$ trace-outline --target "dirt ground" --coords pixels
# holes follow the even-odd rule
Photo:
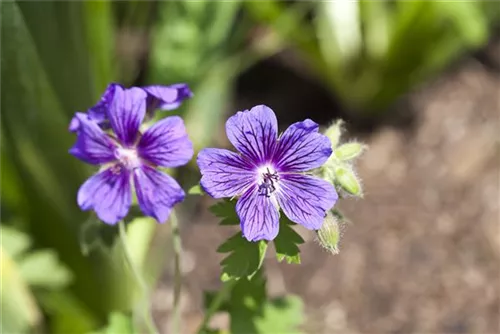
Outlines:
[[[500,75],[474,58],[465,61],[407,98],[416,116],[411,127],[383,126],[368,134],[352,133],[371,147],[358,162],[358,171],[364,182],[365,196],[364,200],[343,200],[339,206],[352,222],[345,233],[340,254],[334,256],[322,250],[314,241],[312,233],[299,229],[306,241],[302,248],[302,265],[277,264],[272,252],[266,261],[269,291],[273,295],[292,293],[304,298],[307,319],[303,329],[309,333],[500,333],[500,214],[499,210],[500,124]],[[217,226],[215,218],[204,209],[212,202],[206,199],[202,206],[196,223],[183,226],[185,284],[182,299],[186,333],[191,333],[201,320],[201,297],[203,289],[216,289],[220,284],[218,277],[220,256],[214,249],[234,230]],[[166,333],[169,310],[164,300],[171,299],[170,273],[166,272],[155,293],[157,320]],[[217,325],[227,326],[227,319],[220,317],[215,320]],[[500,56],[498,45],[493,52]]]

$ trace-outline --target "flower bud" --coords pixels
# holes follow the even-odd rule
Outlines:
[[[335,169],[335,183],[337,184],[344,190],[349,194],[355,196],[362,197],[362,188],[360,182],[355,174],[352,169],[344,165],[345,166],[337,166]]]
[[[317,170],[317,171],[314,175],[327,181],[333,184],[334,184],[335,178],[335,168],[333,164],[328,162],[327,162]]]
[[[365,146],[360,143],[356,142],[349,142],[351,143],[346,143],[342,145],[335,149],[334,154],[336,158],[342,161],[346,161],[351,160],[357,157],[362,153],[365,148]]]
[[[339,226],[339,222],[335,216],[330,212],[328,212],[320,229],[316,231],[318,239],[319,244],[325,249],[334,254],[339,254],[339,248],[338,248],[341,235]]]
[[[339,119],[329,127],[326,130],[324,134],[330,139],[331,143],[332,149],[336,148],[339,142],[341,134],[342,134],[343,130],[343,126],[344,122],[343,121]]]

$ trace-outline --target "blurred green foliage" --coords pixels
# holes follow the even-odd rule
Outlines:
[[[6,2],[1,4],[2,28],[1,68],[2,194],[2,224],[9,224],[28,233],[35,248],[51,249],[51,253],[39,254],[37,258],[18,269],[37,274],[36,280],[45,282],[62,280],[61,272],[52,270],[49,266],[56,253],[72,273],[73,281],[66,293],[52,294],[43,294],[44,313],[51,317],[52,332],[85,332],[107,317],[110,309],[128,308],[127,277],[123,277],[123,270],[112,264],[115,260],[103,252],[84,256],[80,250],[78,238],[80,227],[87,217],[76,207],[75,196],[79,185],[90,174],[90,170],[67,153],[75,138],[66,130],[71,116],[76,110],[84,110],[95,102],[98,95],[97,86],[110,81],[112,77],[103,77],[101,71],[94,71],[90,64],[98,64],[97,58],[106,61],[102,54],[94,54],[88,46],[91,40],[85,28],[103,18],[84,9],[88,2]],[[102,63],[99,68],[111,68],[111,63]],[[41,266],[43,271],[32,267]]]
[[[230,320],[229,333],[235,334],[256,333],[254,334],[284,333],[297,334],[302,332],[298,328],[303,322],[303,305],[301,299],[293,295],[289,295],[285,297],[271,298],[267,293],[267,283],[266,279],[263,275],[263,270],[258,270],[251,279],[244,277],[232,282],[231,291],[221,302],[216,311],[219,312],[227,312]],[[205,302],[205,308],[209,308],[217,297],[214,292],[205,293],[204,304]],[[211,333],[225,333],[222,330],[210,328],[200,328],[198,334]]]
[[[435,76],[460,55],[484,45],[494,24],[498,24],[500,11],[498,4],[493,2],[473,1],[450,2],[438,1],[377,1],[363,0],[359,1],[300,2],[294,4],[272,1],[266,3],[247,2],[246,7],[257,20],[268,25],[269,29],[286,43],[296,49],[305,60],[310,69],[325,86],[333,91],[353,113],[368,114],[384,113],[397,98],[425,80]],[[274,24],[282,17],[287,17],[287,25]],[[305,14],[311,11],[316,14],[312,20]]]
[[[153,28],[150,63],[148,71],[149,75],[148,80],[157,83],[188,82],[196,96],[188,105],[185,115],[186,125],[196,150],[200,149],[213,138],[213,134],[218,131],[221,118],[230,98],[234,81],[240,70],[241,57],[236,55],[242,46],[247,27],[244,20],[237,21],[237,17],[242,4],[240,1],[222,2],[177,2],[162,2],[158,4],[158,20]]]
[[[288,49],[298,54],[312,76],[337,96],[353,112],[363,115],[381,114],[401,95],[436,75],[462,54],[481,47],[488,40],[492,27],[500,20],[500,7],[495,2],[367,1],[310,2],[134,1],[120,2],[98,1],[17,1],[1,2],[1,132],[0,136],[2,240],[1,248],[2,308],[2,328],[5,333],[44,331],[56,333],[71,333],[127,331],[131,326],[127,315],[145,302],[123,260],[123,250],[115,240],[116,228],[92,224],[92,217],[78,209],[75,199],[78,187],[93,171],[67,153],[75,138],[66,129],[74,111],[84,111],[95,103],[109,82],[118,81],[128,85],[136,84],[188,82],[194,91],[194,98],[177,111],[184,116],[196,150],[209,145],[219,132],[233,95],[235,81],[240,73],[262,59]],[[170,234],[149,220],[129,224],[129,241],[134,251],[134,262],[148,274],[149,285],[153,284],[164,265]],[[282,255],[293,262],[293,245],[284,250]]]
[[[135,332],[133,325],[130,318],[123,314],[118,312],[112,312],[109,316],[108,323],[106,326],[98,331],[92,332],[92,334],[134,334]]]

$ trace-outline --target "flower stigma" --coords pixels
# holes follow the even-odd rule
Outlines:
[[[257,172],[258,174],[259,195],[264,195],[262,196],[270,197],[272,193],[276,190],[276,183],[279,179],[279,176],[277,172],[273,167],[269,166],[265,166],[259,168]]]
[[[132,170],[141,166],[141,161],[139,157],[136,149],[131,149],[119,147],[115,150],[115,155],[120,162],[126,169],[131,170]]]

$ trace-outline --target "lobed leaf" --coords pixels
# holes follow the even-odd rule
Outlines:
[[[229,255],[221,261],[222,268],[221,281],[227,281],[231,279],[239,279],[243,277],[251,278],[259,269],[261,266],[265,256],[267,248],[267,241],[251,242],[247,241],[243,236],[241,232],[239,232],[227,240],[217,249],[217,252],[222,253],[229,253]]]
[[[133,334],[137,331],[134,329],[132,319],[128,316],[124,315],[123,313],[117,312],[111,312],[108,317],[108,323],[105,327],[98,331],[90,333],[93,334],[118,334],[116,333],[125,334]]]
[[[285,297],[279,298],[269,301],[262,306],[262,316],[256,318],[255,322],[257,333],[267,334],[268,333],[278,333],[297,334],[301,332],[296,328],[303,322],[303,304],[301,299],[296,296],[290,295]]]
[[[213,214],[222,219],[219,225],[239,225],[239,217],[237,216],[235,207],[237,202],[228,200],[224,200],[210,207],[209,211],[210,210]]]
[[[71,282],[73,275],[59,260],[56,253],[51,250],[41,250],[29,254],[22,259],[19,264],[19,270],[21,275],[29,285],[53,288],[62,288]]]
[[[298,245],[304,243],[303,239],[291,226],[295,224],[289,220],[286,216],[282,215],[280,218],[280,231],[278,235],[274,240],[274,244],[276,252],[277,261],[281,262],[285,259],[288,264],[300,264],[300,250]]]
[[[0,225],[0,233],[2,237],[1,242],[1,246],[8,252],[11,257],[15,258],[23,254],[30,247],[31,243],[30,237],[26,234],[11,227],[3,225]]]
[[[301,324],[302,320],[302,303],[299,297],[291,296],[269,300],[266,291],[266,280],[262,275],[262,271],[258,271],[252,279],[243,278],[237,282],[232,292],[231,296],[226,303],[225,307],[230,317],[230,332],[233,334],[255,333],[259,334],[280,333],[297,333],[297,326]]]

